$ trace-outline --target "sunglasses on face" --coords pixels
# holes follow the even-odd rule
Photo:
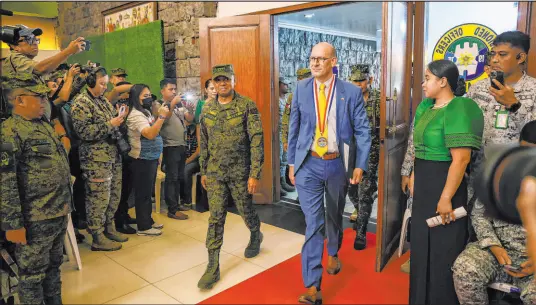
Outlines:
[[[39,38],[35,36],[24,36],[26,37],[21,37],[21,40],[17,41],[20,43],[21,42],[27,42],[29,45],[38,44],[36,45],[40,44],[40,38]]]

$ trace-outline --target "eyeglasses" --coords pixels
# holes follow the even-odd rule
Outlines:
[[[326,60],[334,58],[334,57],[327,58],[323,57],[310,57],[309,59],[310,63],[314,63],[319,62],[320,64],[324,64]]]
[[[22,39],[17,42],[26,42],[30,45],[36,44],[40,44],[40,38],[39,38],[35,36],[25,36],[20,38]]]

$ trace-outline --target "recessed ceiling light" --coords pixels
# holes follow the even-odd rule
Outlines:
[[[306,18],[310,18],[314,17],[314,13],[310,14],[305,14],[304,17]]]

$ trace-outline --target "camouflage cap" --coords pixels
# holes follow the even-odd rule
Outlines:
[[[369,76],[369,68],[370,66],[366,64],[357,64],[359,65],[355,65],[351,66],[351,74],[349,78],[350,81],[361,81],[366,80]]]
[[[34,93],[41,95],[46,96],[47,93],[51,91],[47,86],[37,81],[31,73],[19,72],[14,73],[9,71],[6,75],[1,75],[2,87],[9,90],[21,89],[25,89]]]
[[[296,73],[298,80],[300,80],[311,77],[311,70],[308,68],[304,68],[297,70]]]
[[[128,76],[128,74],[127,74],[125,69],[121,68],[115,68],[117,69],[112,69],[111,71],[111,75],[114,76]]]
[[[42,35],[43,33],[42,29],[38,28],[31,28],[21,24],[15,25],[20,28],[19,34],[21,37],[33,35],[38,36]]]
[[[279,77],[279,82],[287,85],[289,84],[289,83],[288,79],[287,81],[286,78],[283,77]]]
[[[64,70],[59,70],[55,71],[46,75],[44,78],[45,82],[52,81],[54,81],[59,78],[64,78],[66,74],[66,71]]]
[[[234,72],[233,65],[229,64],[225,64],[221,65],[217,65],[212,68],[212,79],[215,79],[220,76],[224,76],[230,79],[231,79],[231,77],[235,75]]]

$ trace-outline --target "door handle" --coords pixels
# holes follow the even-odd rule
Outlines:
[[[389,112],[391,117],[389,121],[390,121],[390,125],[387,124],[386,130],[388,135],[393,134],[397,132],[398,128],[396,125],[396,115],[398,96],[397,88],[395,87],[393,91],[394,91],[394,93],[392,97],[386,97],[386,106],[388,106],[390,110]]]

